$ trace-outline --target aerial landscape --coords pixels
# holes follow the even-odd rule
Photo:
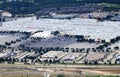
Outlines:
[[[120,0],[0,0],[0,77],[120,77]]]

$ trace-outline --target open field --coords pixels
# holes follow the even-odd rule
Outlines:
[[[51,77],[57,77],[56,74],[58,75],[59,74],[64,74],[65,76],[66,77],[88,77],[89,75],[93,75],[93,77],[96,75],[96,76],[99,75],[104,75],[101,77],[107,76],[105,77],[112,75],[113,77],[116,76],[120,77],[120,67],[118,66],[92,66],[76,65],[55,65],[57,66],[53,65],[47,65],[49,66],[45,65],[47,66],[42,65],[38,66],[29,66],[17,65],[13,65],[5,64],[6,66],[5,68],[4,64],[0,64],[1,65],[0,68],[0,76],[3,77],[8,77],[9,74],[9,77],[22,77],[20,76],[25,77],[43,77],[44,75],[44,73],[46,73],[50,74]],[[73,75],[68,75],[71,73]]]
[[[39,74],[40,75],[30,74],[12,74],[14,75],[6,74],[1,74],[0,77],[44,77],[42,76]]]
[[[17,74],[13,75],[0,75],[0,77],[43,77],[45,76],[37,75],[30,74],[28,75],[29,74],[22,75]],[[120,77],[118,76],[109,76],[97,75],[89,75],[85,76],[75,75],[70,75],[60,74],[63,75],[65,77]],[[51,77],[57,77],[59,75],[51,75]]]

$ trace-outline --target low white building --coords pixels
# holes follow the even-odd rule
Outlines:
[[[57,19],[70,19],[75,18],[76,14],[57,14],[53,13],[52,15],[51,13],[51,17]]]
[[[2,13],[3,18],[4,17],[12,17],[12,14],[10,12],[4,11]]]
[[[52,36],[50,31],[44,31],[42,32],[38,32],[32,35],[31,37],[36,38],[47,38],[52,37]]]

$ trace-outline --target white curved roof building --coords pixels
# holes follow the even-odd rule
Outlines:
[[[52,36],[50,31],[45,31],[41,32],[38,32],[32,35],[31,37],[38,38],[36,37],[44,38],[48,38]]]

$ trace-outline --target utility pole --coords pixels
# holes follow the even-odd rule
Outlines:
[[[0,16],[0,25],[1,27],[3,22],[1,21],[3,21],[3,17],[1,13]]]

